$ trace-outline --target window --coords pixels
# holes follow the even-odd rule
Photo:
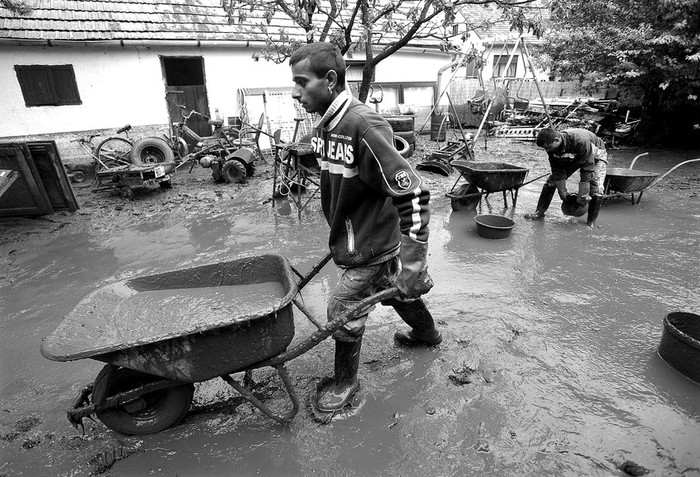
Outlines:
[[[162,62],[166,80],[168,86],[192,86],[205,84],[203,60],[202,57],[163,57]]]
[[[454,35],[458,35],[459,33],[459,26],[458,24],[454,24],[453,26],[452,24],[452,34]]]
[[[505,67],[508,62],[510,58],[510,54],[505,54],[494,57],[493,77],[516,77],[518,59],[518,55],[513,55],[512,59],[508,68],[508,70],[504,75]]]
[[[380,109],[396,108],[400,104],[410,104],[418,106],[432,106],[436,98],[435,87],[435,83],[431,82],[408,82],[404,83],[372,83],[374,88],[373,92],[376,99],[381,99]],[[357,97],[359,92],[360,82],[348,81],[354,96]],[[381,85],[381,90],[378,86]]]
[[[72,65],[16,65],[15,68],[18,79],[27,107],[50,105],[70,105],[81,104],[74,72]]]

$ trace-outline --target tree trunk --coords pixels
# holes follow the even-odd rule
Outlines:
[[[369,93],[373,77],[374,69],[372,65],[368,61],[363,68],[362,81],[360,85],[358,94],[358,98],[361,102],[365,102],[367,100]]]

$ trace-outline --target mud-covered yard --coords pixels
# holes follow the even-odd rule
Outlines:
[[[271,204],[273,168],[269,158],[246,184],[215,184],[208,169],[181,170],[173,179],[173,189],[138,188],[132,201],[106,191],[93,192],[89,181],[73,185],[81,209],[43,217],[0,219],[0,475],[272,475],[559,475],[700,475],[700,387],[665,364],[656,353],[665,314],[680,310],[700,314],[700,231],[699,222],[700,162],[681,167],[645,192],[639,205],[615,198],[605,203],[595,229],[587,229],[584,219],[563,217],[556,198],[544,222],[524,221],[523,213],[533,210],[544,178],[520,188],[517,206],[505,208],[500,194],[492,194],[479,210],[512,217],[516,224],[508,240],[487,240],[475,234],[474,211],[453,212],[447,193],[459,176],[423,173],[433,193],[429,269],[437,286],[425,297],[445,339],[440,346],[415,350],[398,347],[391,338],[400,321],[390,308],[378,307],[369,318],[359,373],[362,387],[357,409],[330,424],[315,423],[305,401],[318,380],[332,371],[332,343],[330,339],[287,365],[303,406],[290,426],[277,424],[216,379],[196,385],[193,408],[179,425],[152,436],[128,437],[115,434],[98,421],[87,421],[84,436],[71,427],[64,414],[80,389],[93,380],[104,364],[89,359],[63,363],[46,360],[39,352],[41,342],[88,293],[118,280],[271,252],[282,254],[297,268],[307,272],[326,252],[326,227],[317,197],[299,215],[287,199]],[[530,168],[528,179],[547,172],[546,156],[530,142],[491,138],[476,145],[476,160],[505,162]],[[325,301],[339,274],[330,264],[303,290],[303,304],[323,318]],[[650,150],[635,168],[661,174],[686,159],[700,157],[699,151]],[[255,371],[255,392],[274,409],[286,409],[285,389],[271,370]],[[641,149],[611,150],[612,167],[627,167]],[[419,163],[437,145],[421,135],[412,163]],[[296,309],[296,336],[303,338],[314,329]]]

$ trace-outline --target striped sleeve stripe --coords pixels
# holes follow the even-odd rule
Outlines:
[[[412,209],[411,219],[412,225],[408,232],[408,236],[412,239],[417,240],[417,233],[421,230],[422,226],[421,215],[421,207],[419,203],[419,196],[421,192],[421,188],[417,188],[413,190],[414,196],[411,201]]]

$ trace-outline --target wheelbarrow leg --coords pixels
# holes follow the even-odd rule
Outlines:
[[[263,412],[268,417],[282,424],[288,424],[297,415],[299,408],[299,401],[284,363],[274,365],[283,383],[292,403],[292,407],[285,415],[276,414],[258,399],[253,394],[250,390],[236,381],[229,375],[222,375],[221,378],[236,390],[240,394]]]

